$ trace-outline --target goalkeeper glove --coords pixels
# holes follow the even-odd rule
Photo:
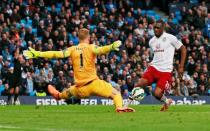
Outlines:
[[[24,49],[23,54],[26,58],[26,59],[37,58],[40,56],[40,51],[37,51],[30,47],[29,46],[29,50],[25,50]]]
[[[121,46],[122,42],[119,40],[114,42],[111,44],[111,50],[119,51],[119,47]]]

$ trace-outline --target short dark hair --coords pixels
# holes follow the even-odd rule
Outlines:
[[[161,28],[160,26],[159,28],[165,29],[165,22],[161,19],[159,20],[157,20],[155,24],[156,24],[159,23],[161,24]],[[156,25],[153,27],[155,28],[156,26]]]
[[[165,23],[162,19],[160,19],[155,22],[157,23],[161,23],[164,27]]]

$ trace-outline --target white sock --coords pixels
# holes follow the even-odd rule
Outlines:
[[[165,103],[168,104],[169,104],[169,99],[164,95],[163,95],[160,100]]]
[[[126,104],[125,102],[124,107],[128,107],[131,103],[133,100],[134,99],[128,98]]]

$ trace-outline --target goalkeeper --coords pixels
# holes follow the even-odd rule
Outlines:
[[[64,58],[69,57],[72,59],[75,82],[75,85],[72,86],[62,92],[57,91],[52,85],[48,85],[48,90],[51,95],[56,99],[58,100],[63,99],[67,99],[72,96],[78,97],[79,98],[83,98],[88,97],[94,95],[108,98],[112,98],[114,102],[116,110],[116,112],[134,112],[135,110],[131,108],[127,107],[123,107],[122,104],[123,104],[122,97],[119,91],[112,87],[111,84],[99,79],[97,75],[96,70],[95,62],[97,55],[110,53],[109,52],[114,50],[118,51],[121,44],[121,41],[116,41],[109,45],[101,47],[97,47],[96,45],[92,44],[90,44],[90,39],[89,30],[84,28],[80,29],[78,34],[79,40],[79,45],[70,47],[62,51],[44,51],[46,52],[36,51],[30,47],[29,50],[25,50],[23,53],[25,57],[29,59],[32,58],[40,58],[38,57],[47,58]]]

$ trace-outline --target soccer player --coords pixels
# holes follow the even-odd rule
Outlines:
[[[97,55],[104,54],[106,54],[110,52],[115,50],[118,51],[121,44],[121,41],[116,41],[109,45],[101,47],[97,47],[96,45],[92,44],[90,44],[90,39],[89,30],[84,28],[79,30],[78,34],[79,40],[79,45],[70,47],[62,51],[50,51],[42,52],[33,50],[35,49],[29,48],[30,49],[23,52],[23,53],[26,58],[36,58],[40,57],[45,58],[62,58],[69,57],[72,59],[75,82],[75,85],[72,86],[62,92],[57,91],[52,85],[48,85],[48,90],[51,95],[57,100],[62,99],[67,99],[72,96],[77,96],[75,97],[81,98],[88,97],[93,95],[100,96],[108,98],[112,98],[114,102],[116,108],[116,112],[134,112],[135,110],[131,108],[122,106],[123,102],[122,101],[122,97],[119,91],[112,87],[111,84],[99,79],[96,73],[96,68],[95,63]]]
[[[17,99],[18,101],[19,91],[21,87],[22,81],[21,75],[22,71],[22,65],[25,61],[23,55],[19,54],[19,48],[17,49],[16,50],[14,54],[14,67],[11,67],[8,74],[6,78],[8,80],[9,90],[7,102],[8,106],[11,102],[11,98],[13,94],[14,96],[14,103],[13,103],[14,105],[18,104]]]
[[[186,57],[186,49],[184,45],[174,36],[165,32],[164,29],[164,23],[161,19],[155,23],[154,28],[154,30],[155,36],[149,40],[149,45],[152,50],[154,54],[153,60],[152,61],[150,65],[144,73],[142,79],[141,77],[135,85],[135,87],[141,87],[145,88],[146,86],[150,85],[154,82],[156,82],[156,87],[153,93],[156,98],[162,102],[164,102],[164,104],[160,111],[166,111],[171,103],[172,103],[172,99],[166,97],[164,94],[170,90],[171,78],[172,80],[173,61],[175,49],[179,49],[181,52],[181,59],[178,67],[178,71],[181,78],[182,75],[184,70],[184,65]],[[128,104],[133,100],[132,95],[131,97],[130,95]]]

